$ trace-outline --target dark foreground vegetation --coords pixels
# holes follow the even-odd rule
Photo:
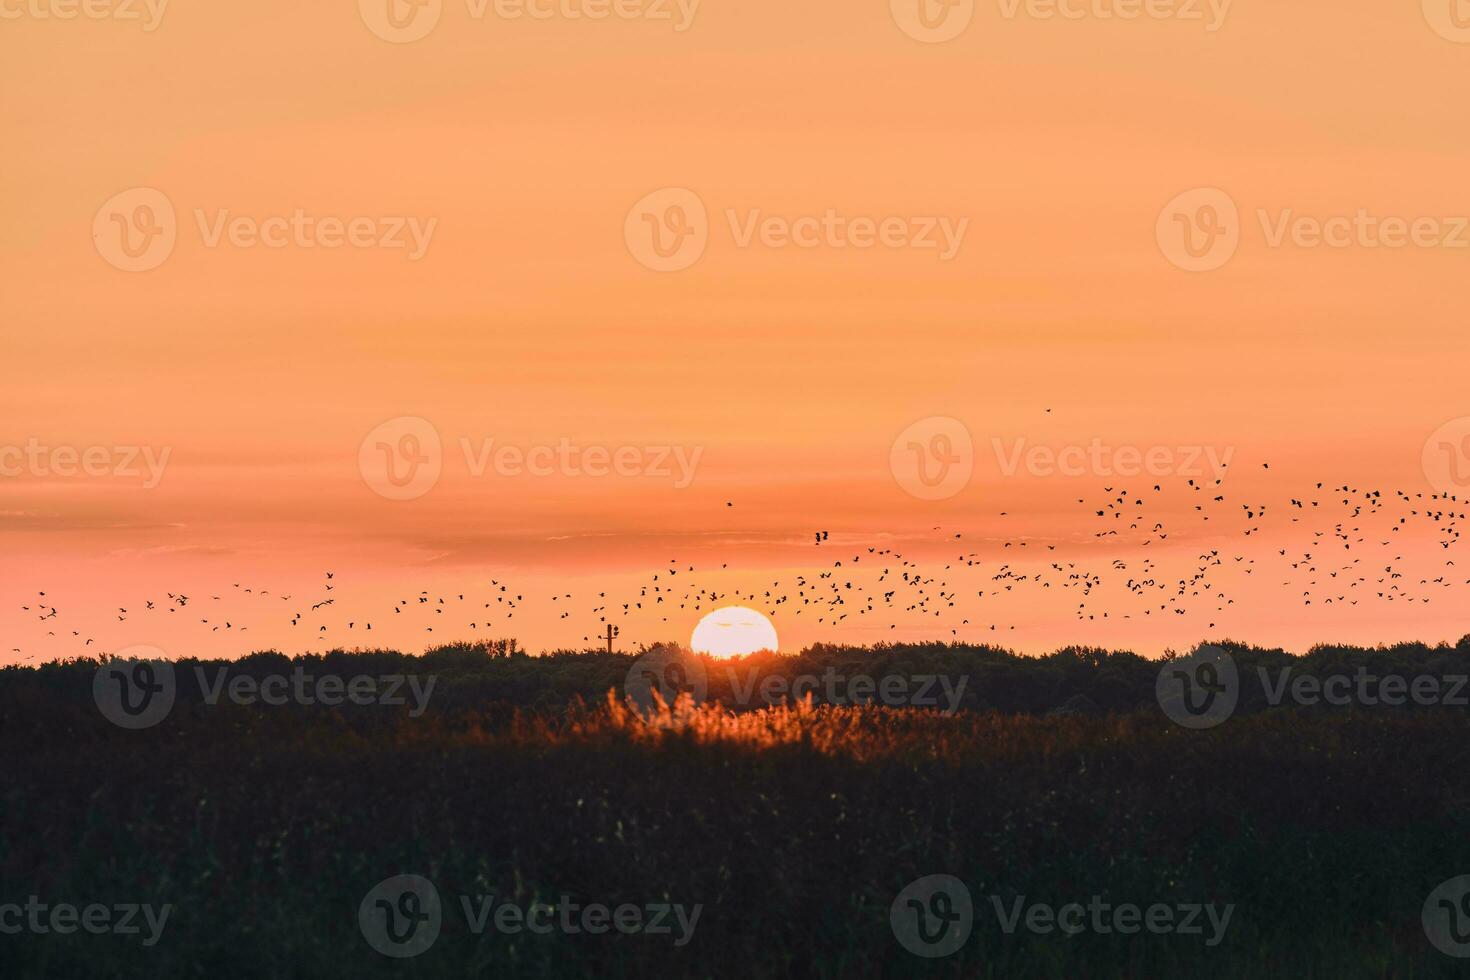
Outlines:
[[[0,933],[0,977],[898,977],[1454,977],[1467,967],[1430,945],[1420,918],[1427,895],[1444,880],[1470,873],[1470,729],[1463,706],[1268,706],[1254,669],[1450,678],[1470,672],[1470,640],[1452,648],[1321,649],[1304,658],[1229,646],[1243,678],[1237,715],[1208,731],[1174,725],[1154,701],[1159,662],[1083,649],[1032,659],[968,646],[818,647],[797,657],[755,657],[759,672],[966,676],[960,710],[755,704],[730,694],[721,666],[709,666],[707,703],[642,717],[622,700],[632,655],[566,654],[538,658],[478,647],[447,648],[419,658],[384,652],[293,658],[263,653],[230,666],[231,674],[412,675],[437,680],[424,712],[405,705],[207,703],[194,671],[180,662],[176,705],[155,726],[129,731],[106,720],[92,697],[96,661],[0,670],[0,902],[169,903],[173,909],[158,943],[145,948],[137,935]],[[703,906],[691,939],[680,947],[667,935],[472,932],[459,900],[494,895],[498,901]],[[1197,935],[1004,932],[989,897],[1011,903],[1234,904],[1228,931],[1214,947]],[[358,923],[359,904],[382,879],[409,872],[431,878],[444,901],[443,929],[430,949],[410,959],[388,959],[369,946]],[[932,874],[955,875],[975,897],[974,931],[957,953],[937,960],[913,956],[894,939],[889,906],[910,881]]]

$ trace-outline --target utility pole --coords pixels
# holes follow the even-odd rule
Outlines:
[[[613,644],[614,638],[618,636],[620,632],[620,628],[608,623],[606,636],[609,654],[614,653]]]

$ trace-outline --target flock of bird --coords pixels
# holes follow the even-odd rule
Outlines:
[[[1454,563],[1468,504],[1454,495],[1317,484],[1305,494],[1274,503],[1227,496],[1222,479],[1191,480],[1176,488],[1186,496],[1167,505],[1164,483],[1102,488],[1101,496],[1076,498],[1082,523],[1054,537],[986,534],[977,549],[961,546],[966,532],[940,526],[903,538],[905,551],[895,550],[896,539],[815,530],[810,569],[751,588],[719,588],[705,573],[728,579],[728,563],[703,567],[673,558],[621,594],[557,592],[528,601],[549,602],[559,621],[581,631],[584,644],[597,645],[614,623],[653,640],[671,639],[669,623],[688,623],[691,615],[734,603],[755,607],[777,622],[800,619],[834,631],[861,623],[869,641],[873,630],[955,638],[1016,630],[1006,603],[1023,594],[1063,598],[1066,613],[1080,622],[1187,616],[1211,630],[1237,602],[1233,584],[1246,577],[1294,595],[1303,607],[1352,607],[1377,604],[1424,605],[1470,585]],[[394,637],[415,631],[437,642],[514,635],[516,613],[528,607],[525,591],[493,577],[461,592],[418,591],[401,596],[390,606],[340,615],[335,574],[329,571],[309,593],[280,593],[239,582],[217,593],[167,592],[118,604],[111,618],[176,617],[207,633],[247,633],[254,626],[287,624],[301,635],[302,645],[363,646],[390,621]],[[19,605],[18,611],[39,621],[46,635],[73,645],[62,650],[10,648],[12,661],[98,652],[96,632],[70,628],[62,612],[44,590]],[[1252,540],[1270,529],[1274,545],[1256,545]],[[1002,526],[1011,516],[1003,510],[994,520]]]

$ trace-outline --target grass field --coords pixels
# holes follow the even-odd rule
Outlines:
[[[303,664],[320,675],[411,673],[438,680],[427,710],[414,717],[411,706],[206,703],[181,664],[177,703],[161,722],[136,732],[112,725],[93,702],[94,661],[0,671],[0,901],[171,905],[161,936],[24,931],[0,935],[1,976],[954,977],[1431,977],[1463,975],[1464,963],[1433,948],[1420,916],[1438,884],[1470,871],[1470,740],[1462,707],[1250,708],[1209,731],[1180,728],[1149,702],[1159,664],[1126,655],[1074,652],[1036,659],[960,647],[823,650],[763,661],[761,670],[795,672],[833,661],[876,671],[966,669],[972,699],[951,716],[935,709],[797,704],[777,707],[709,703],[642,716],[621,699],[632,656],[494,657],[466,648],[421,658],[383,653],[300,659],[257,657],[233,669],[261,675]],[[699,908],[692,929],[665,934],[473,928],[488,896],[500,903]],[[1224,935],[1084,929],[1074,935],[1001,924],[1017,908],[1091,903],[1147,907],[1233,906]],[[380,881],[409,873],[431,880],[443,906],[438,938],[412,958],[385,957],[368,942],[358,912]],[[935,959],[911,954],[897,936],[892,907],[909,883],[934,874],[962,880],[973,900],[973,930],[955,952]],[[1456,672],[1470,656],[1460,647],[1318,652],[1296,662],[1318,674],[1369,662],[1390,670]],[[1096,710],[1047,713],[1081,694]],[[1279,654],[1236,649],[1242,666]]]

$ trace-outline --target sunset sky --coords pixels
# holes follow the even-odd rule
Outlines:
[[[682,598],[691,584],[772,614],[783,645],[933,638],[999,642],[1033,653],[1076,642],[1156,652],[1223,637],[1271,645],[1454,639],[1470,631],[1470,564],[1455,534],[1422,513],[1465,508],[1412,495],[1470,491],[1465,282],[1470,264],[1470,44],[1447,3],[1255,2],[1162,4],[1180,17],[1115,17],[1128,0],[1073,0],[1077,18],[1045,17],[1046,3],[976,2],[956,37],[931,44],[904,1],[633,0],[403,4],[394,15],[364,3],[166,4],[157,19],[59,17],[65,0],[0,1],[0,118],[3,124],[0,453],[0,663],[105,652],[144,642],[185,657],[515,636],[531,651],[577,645],[616,622],[620,646],[679,639],[718,601]],[[773,599],[842,563],[836,579],[879,596],[907,572],[956,597],[834,618]],[[964,423],[973,475],[942,500],[921,499],[894,443],[913,426],[927,447],[945,418]],[[1211,580],[1234,604],[1154,612],[1121,587],[1131,577],[1185,580],[1212,548],[1225,560]],[[1123,476],[1088,461],[1078,474],[1004,463],[1014,448],[1095,446],[1169,459],[1168,472]],[[407,500],[384,495],[378,444],[419,453],[432,432],[438,478]],[[1370,580],[1358,605],[1302,603],[1308,582],[1359,557]],[[1143,527],[1099,539],[1109,487],[1149,496]],[[1230,466],[1206,513],[1186,464],[1209,448]],[[1356,519],[1333,486],[1411,497]],[[1206,231],[1222,221],[1224,250],[1193,256],[1169,229]],[[586,447],[624,452],[622,473],[586,474]],[[495,461],[501,446],[542,451],[549,473]],[[1080,620],[1068,571],[1102,577]],[[1373,602],[1389,565],[1413,597]],[[1363,544],[1328,545],[1339,522],[1362,527]],[[651,230],[703,253],[659,256]],[[1336,223],[1337,243],[1319,243],[1302,219]],[[1042,574],[1055,561],[1051,586],[992,577]],[[63,472],[91,449],[99,472]],[[391,37],[402,22],[428,30],[418,41]],[[1246,506],[1267,507],[1250,536]]]

